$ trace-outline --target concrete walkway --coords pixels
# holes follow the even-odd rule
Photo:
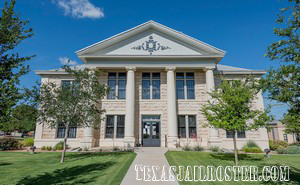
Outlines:
[[[168,150],[167,148],[153,147],[141,147],[136,150],[137,155],[135,159],[131,165],[121,184],[122,185],[142,185],[144,184],[149,185],[153,184],[174,185],[178,185],[178,181],[145,181],[146,178],[147,180],[147,171],[144,178],[144,171],[140,171],[144,169],[142,168],[136,168],[139,169],[138,178],[142,180],[137,180],[137,172],[135,168],[136,165],[151,166],[159,166],[159,171],[156,171],[159,173],[155,173],[156,179],[160,180],[162,172],[163,166],[166,166],[166,179],[170,179],[168,174],[169,170],[169,165],[164,155]],[[153,178],[152,171],[150,171],[151,176],[151,180]],[[147,167],[146,170],[148,169]]]

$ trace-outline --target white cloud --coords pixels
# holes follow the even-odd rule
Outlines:
[[[65,65],[77,65],[78,64],[77,61],[69,59],[70,58],[64,57],[59,57],[60,64]]]
[[[64,10],[64,14],[66,15],[70,15],[77,18],[91,18],[93,19],[100,18],[104,17],[104,13],[102,8],[97,7],[90,2],[90,0],[53,0],[52,3],[53,1],[56,5]]]

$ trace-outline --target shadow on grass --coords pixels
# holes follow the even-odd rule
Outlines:
[[[3,162],[2,164],[0,161],[0,166],[5,166],[13,164],[14,163]]]
[[[128,152],[87,152],[85,153],[67,153],[66,155],[66,159],[81,159],[93,157],[100,157],[109,156],[116,157],[120,157],[126,154],[128,154]]]
[[[210,154],[210,156],[216,159],[232,161],[234,161],[234,154],[228,153],[212,153],[214,154]],[[239,154],[238,156],[239,160],[246,160],[257,161],[261,161],[264,157],[265,156],[259,155],[253,155],[243,154]]]
[[[71,167],[67,167],[62,169],[58,169],[50,173],[45,173],[34,177],[28,176],[24,178],[17,182],[17,185],[30,185],[34,184],[45,185],[49,185],[61,183],[66,184],[83,184],[93,182],[99,177],[99,173],[93,175],[92,171],[93,172],[97,172],[105,170],[111,166],[112,166],[116,163],[114,162],[106,162],[104,163],[96,163],[85,165]],[[83,176],[87,175],[87,177]]]

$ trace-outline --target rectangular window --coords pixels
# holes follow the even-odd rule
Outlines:
[[[108,74],[108,86],[110,90],[107,97],[109,99],[125,99],[126,97],[126,73],[124,72],[115,73],[117,72],[111,72],[109,73]]]
[[[196,115],[179,115],[178,118],[178,136],[181,138],[187,138],[187,135],[190,138],[196,138],[197,136]]]
[[[79,93],[80,83],[80,82],[72,80],[62,80],[61,83],[61,88],[64,90],[71,90],[73,95],[77,95]]]
[[[105,138],[124,138],[125,120],[125,116],[123,115],[107,115],[106,120],[106,125]]]
[[[57,133],[56,137],[59,138],[63,138],[65,137],[66,127],[62,125],[59,125],[57,129]],[[76,138],[77,131],[77,127],[71,126],[73,127],[69,127],[68,139],[69,138]]]
[[[179,73],[176,73],[176,89],[177,99],[195,99],[195,92],[194,85],[195,87],[194,77],[194,73],[189,72],[185,73],[181,72],[177,72]]]
[[[240,131],[239,133],[238,131],[236,135],[238,136],[235,138],[246,138],[245,131]],[[233,136],[233,132],[229,131],[226,131],[226,138],[233,138],[234,134]]]
[[[143,73],[142,76],[142,99],[160,99],[160,73]]]
[[[284,140],[284,141],[288,142],[288,139],[287,134],[283,134]]]

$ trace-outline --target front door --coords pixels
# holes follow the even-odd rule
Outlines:
[[[143,146],[148,147],[160,147],[160,122],[158,121],[143,121],[142,124],[142,142]]]

